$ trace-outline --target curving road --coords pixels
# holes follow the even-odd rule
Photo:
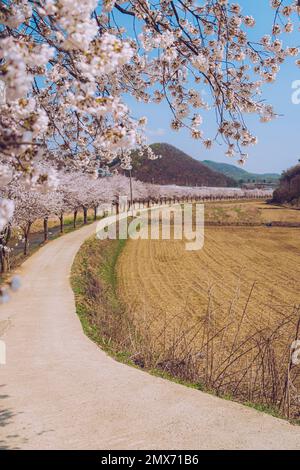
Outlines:
[[[73,259],[83,241],[95,231],[95,223],[51,242],[42,248],[24,263],[20,270],[22,277],[22,286],[9,303],[0,307],[0,335],[7,348],[7,364],[0,366],[0,448],[41,449],[242,449],[253,449],[300,448],[300,428],[243,406],[158,378],[119,363],[110,358],[84,335],[75,310],[74,299],[69,283],[69,274]]]

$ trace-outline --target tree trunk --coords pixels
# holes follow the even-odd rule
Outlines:
[[[95,206],[94,209],[94,221],[98,220],[97,219],[97,206]]]
[[[76,227],[76,223],[77,215],[78,211],[76,210],[74,211],[73,222],[73,226],[74,230]]]
[[[0,257],[1,269],[1,273],[5,273],[6,271],[6,266],[5,253],[3,248],[1,248],[0,251]]]
[[[48,241],[48,217],[46,217],[43,219],[44,235],[44,242]]]
[[[29,222],[28,223],[24,230],[24,240],[25,238],[24,246],[24,250],[23,252],[25,256],[28,254],[29,243],[29,239],[31,224],[33,223]]]
[[[59,218],[60,222],[60,233],[63,233],[64,231],[64,215],[62,212]]]
[[[87,223],[87,208],[85,207],[83,207],[84,222],[84,225],[88,224]]]
[[[28,254],[28,237],[27,233],[25,233],[24,238],[25,238],[24,245],[24,249],[23,254],[26,255]]]
[[[64,215],[62,212],[59,217],[59,229],[60,233],[64,233]]]
[[[0,249],[0,267],[1,273],[4,273],[10,270],[10,252],[5,250],[9,241],[11,237],[11,226],[9,223],[1,233],[1,245],[2,245]]]

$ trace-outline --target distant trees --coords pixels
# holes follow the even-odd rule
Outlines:
[[[294,205],[300,205],[300,164],[298,164],[283,172],[282,176],[280,180],[280,186],[274,192],[272,201],[276,203],[290,203]]]

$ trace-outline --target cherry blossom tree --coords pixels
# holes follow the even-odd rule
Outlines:
[[[48,241],[48,223],[49,217],[54,216],[59,214],[60,215],[64,209],[64,205],[63,196],[61,192],[57,191],[47,191],[46,193],[42,193],[39,198],[40,211],[41,211],[43,219],[44,237],[44,242]]]
[[[299,9],[298,2],[287,0],[270,0],[270,7],[274,12],[274,22],[266,27],[266,35],[250,39],[247,32],[251,27],[255,33],[255,19],[243,12],[241,5],[225,0],[164,0],[158,4],[155,0],[132,0],[119,2],[114,0],[56,0],[3,0],[1,4],[1,73],[6,86],[6,102],[1,104],[0,132],[1,156],[17,170],[30,176],[31,172],[30,162],[38,158],[50,156],[63,164],[74,165],[78,168],[97,166],[99,159],[111,159],[114,153],[144,143],[138,128],[145,124],[145,119],[133,120],[123,98],[126,93],[145,103],[166,100],[173,114],[171,127],[175,130],[185,127],[209,149],[220,136],[227,143],[227,155],[237,155],[242,162],[248,157],[245,148],[257,142],[245,122],[245,114],[256,113],[264,123],[276,116],[273,108],[261,100],[261,88],[264,83],[273,83],[286,57],[299,55],[298,47],[285,47],[283,35],[293,32],[293,24]],[[201,128],[203,117],[200,112],[212,107],[216,113],[216,135],[205,137]],[[209,98],[206,103],[203,97],[204,90]],[[127,28],[123,27],[125,16]]]
[[[15,209],[12,224],[16,227],[20,228],[22,231],[24,239],[24,255],[28,255],[29,241],[29,236],[32,225],[36,220],[44,218],[44,207],[40,203],[40,192],[29,189],[29,191],[24,184],[16,183],[10,186],[9,191],[9,197],[15,202]]]

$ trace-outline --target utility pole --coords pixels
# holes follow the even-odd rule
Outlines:
[[[129,171],[129,175],[130,191],[130,207],[133,212],[133,196],[132,179],[132,174],[131,169],[132,171],[132,166],[130,163],[130,166],[126,169]],[[121,148],[121,156],[123,160],[123,148]]]
[[[129,170],[130,187],[130,205],[132,212],[133,210],[133,198],[132,181],[132,173],[131,171],[132,167],[130,167]]]

